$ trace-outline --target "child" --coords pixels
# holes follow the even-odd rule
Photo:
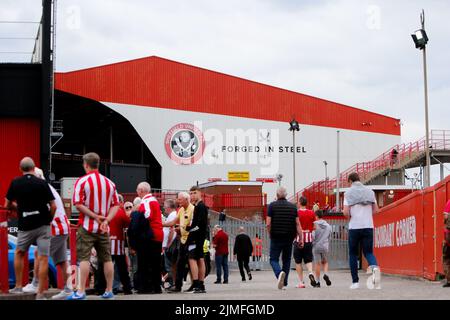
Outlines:
[[[315,212],[318,219],[314,223],[314,230],[312,234],[313,240],[313,252],[315,264],[315,273],[316,283],[315,287],[318,288],[320,287],[320,278],[321,266],[323,266],[323,271],[324,273],[323,278],[327,285],[327,286],[331,286],[331,282],[327,274],[328,270],[328,260],[329,242],[331,235],[332,228],[323,218],[323,210],[319,210]]]

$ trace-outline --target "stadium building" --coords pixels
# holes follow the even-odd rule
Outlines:
[[[121,193],[134,192],[137,181],[147,180],[156,188],[177,190],[212,181],[248,180],[247,185],[260,185],[271,201],[278,184],[285,185],[292,196],[294,189],[293,164],[295,159],[295,188],[297,192],[310,183],[324,178],[326,169],[329,177],[336,175],[337,131],[340,131],[340,166],[344,169],[358,162],[370,160],[400,142],[401,127],[398,119],[310,96],[154,56],[64,73],[54,72],[54,41],[51,0],[43,2],[43,12],[31,63],[0,63],[0,149],[3,156],[0,160],[0,196],[5,194],[9,181],[18,174],[18,162],[25,154],[33,157],[49,179],[57,183],[61,178],[82,176],[81,156],[86,152],[95,151],[103,158],[101,170],[116,182]],[[289,131],[289,122],[295,118],[300,123],[300,132]]]
[[[112,169],[110,175],[120,179],[126,177],[129,182],[137,175],[144,175],[156,188],[182,190],[193,184],[228,179],[233,173],[241,172],[251,181],[266,181],[262,190],[272,197],[278,182],[275,177],[282,175],[281,182],[293,194],[293,159],[295,153],[296,171],[296,185],[298,189],[324,177],[324,160],[328,163],[330,176],[336,173],[337,130],[340,130],[340,148],[342,168],[374,157],[400,142],[400,121],[396,119],[321,99],[158,57],[144,58],[64,73],[55,74],[55,120],[62,120],[64,136],[53,150],[53,167],[57,179],[76,173],[80,166],[73,166],[73,161],[80,161],[72,155],[80,155],[87,151],[98,151]],[[294,117],[300,124],[300,131],[295,134],[295,148],[293,144],[293,133],[289,130],[289,123]],[[123,183],[124,192],[133,192],[133,184]]]

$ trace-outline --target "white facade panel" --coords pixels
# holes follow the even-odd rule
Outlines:
[[[279,173],[283,175],[282,184],[287,187],[290,197],[293,193],[293,173],[292,132],[288,131],[288,123],[168,109],[109,103],[102,103],[126,118],[136,130],[162,167],[162,189],[186,189],[197,182],[202,183],[211,178],[221,178],[225,180],[229,171],[249,171],[251,180],[264,177],[274,177]],[[301,125],[301,131],[296,133],[296,187],[297,191],[315,181],[323,179],[325,175],[324,160],[328,161],[328,174],[331,179],[336,176],[336,131],[340,130],[341,172],[356,163],[370,161],[393,146],[400,143],[400,136],[307,125]],[[265,183],[263,189],[268,195],[268,200],[273,199],[277,185]],[[172,161],[167,150],[180,153],[181,157],[172,154]],[[201,147],[202,135],[204,139],[204,152],[196,151]],[[178,164],[183,161],[192,161],[196,159],[195,164]],[[181,134],[184,130],[191,131],[191,135]],[[194,155],[189,157],[188,151]]]

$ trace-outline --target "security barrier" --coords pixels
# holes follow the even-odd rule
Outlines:
[[[392,204],[381,209],[379,213],[374,216],[374,250],[379,264],[385,273],[424,277],[433,281],[443,273],[442,256],[442,248],[444,223],[442,214],[447,201],[450,197],[450,175],[445,180],[425,190],[417,191],[406,197]]]
[[[219,221],[219,213],[211,209],[209,214],[211,238],[212,240],[212,228],[216,225],[220,225],[223,230],[228,234],[229,238],[229,256],[228,256],[230,268],[237,269],[237,262],[233,254],[233,250],[236,236],[239,234],[239,227],[244,227],[247,235],[254,241],[257,234],[261,245],[260,256],[250,263],[251,269],[271,270],[270,261],[270,237],[264,222],[251,222],[238,219],[231,217],[227,217],[225,222]],[[332,228],[332,233],[330,241],[329,264],[330,269],[348,269],[348,230],[347,226],[348,222],[344,216],[327,216],[325,218]],[[293,258],[290,266],[295,266]]]

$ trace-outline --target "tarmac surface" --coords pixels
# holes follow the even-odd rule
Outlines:
[[[421,279],[382,275],[381,290],[368,289],[366,283],[370,276],[360,271],[360,289],[350,290],[351,279],[349,271],[333,271],[328,273],[333,284],[329,287],[321,280],[321,288],[312,288],[307,280],[305,289],[297,289],[298,279],[296,273],[292,270],[289,275],[289,284],[286,290],[279,290],[274,274],[270,271],[252,271],[253,280],[242,282],[238,271],[231,271],[228,284],[214,284],[215,274],[210,275],[205,281],[207,294],[181,293],[167,293],[152,295],[141,295],[135,294],[126,296],[121,294],[115,295],[115,300],[450,300],[450,288],[442,288],[442,282],[432,282]],[[0,300],[27,300],[34,299],[34,295],[29,294],[25,295],[0,295]],[[102,300],[99,296],[88,295],[88,300]],[[45,295],[50,296],[58,292],[53,289]],[[184,289],[188,288],[189,284],[185,282]]]
[[[277,284],[274,274],[270,271],[252,271],[253,280],[242,282],[238,271],[231,271],[228,284],[214,284],[215,274],[208,276],[205,282],[207,294],[181,293],[166,293],[154,295],[116,295],[115,299],[122,300],[235,300],[361,300],[391,300],[395,299],[406,300],[450,300],[450,288],[443,288],[441,282],[432,282],[425,280],[383,275],[381,290],[368,289],[366,283],[369,276],[360,271],[360,289],[350,291],[351,279],[349,271],[333,271],[329,273],[332,284],[329,288],[321,281],[321,288],[312,288],[308,281],[305,289],[299,289],[295,287],[299,282],[295,271],[291,271],[289,275],[289,284],[286,290],[277,290]],[[100,299],[95,296],[89,296],[88,299]],[[185,284],[184,289],[188,289],[188,284]]]

